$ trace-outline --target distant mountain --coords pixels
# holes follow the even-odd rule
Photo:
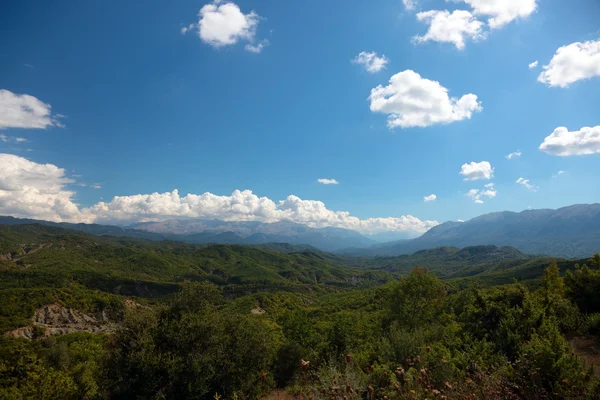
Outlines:
[[[98,236],[110,236],[119,237],[136,238],[154,241],[158,241],[167,240],[167,237],[163,235],[141,230],[125,229],[117,226],[94,224],[86,224],[80,223],[76,224],[70,223],[59,223],[41,220],[31,219],[16,218],[8,216],[0,216],[0,225],[15,225],[36,224],[74,230]]]
[[[375,245],[367,249],[346,249],[342,253],[362,256],[385,255],[390,256],[413,253],[420,250],[446,246],[463,247],[481,245],[511,246],[530,254],[543,254],[562,257],[588,257],[600,251],[600,204],[575,205],[558,209],[527,210],[519,213],[511,212],[501,212],[486,214],[465,222],[446,222],[431,229],[418,238]]]
[[[365,247],[377,243],[355,231],[346,229],[329,227],[321,228],[315,228],[289,221],[283,221],[271,223],[264,223],[253,221],[232,222],[216,220],[189,219],[187,220],[171,220],[156,222],[147,222],[134,224],[129,227],[135,230],[141,230],[163,235],[170,239],[196,243],[254,244],[275,243],[288,243],[294,245],[308,245],[322,250],[333,251],[349,247]]]
[[[308,226],[287,221],[272,223],[264,223],[251,221],[241,222],[229,222],[217,220],[203,220],[197,219],[139,223],[126,227],[110,226],[112,225],[59,223],[30,219],[22,219],[4,216],[0,216],[0,225],[9,225],[38,224],[75,230],[95,235],[134,238],[156,241],[170,240],[202,244],[238,244],[247,245],[271,243],[288,243],[294,245],[308,245],[326,251],[334,251],[351,247],[366,247],[372,245],[376,242],[363,236],[358,232],[346,229],[329,227],[323,228],[313,228]]]

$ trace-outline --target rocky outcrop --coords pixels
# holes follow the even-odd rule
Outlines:
[[[33,339],[39,337],[46,337],[61,334],[65,334],[77,332],[102,333],[109,333],[116,330],[117,324],[110,322],[104,312],[100,313],[99,316],[92,316],[73,309],[68,308],[56,303],[47,305],[36,310],[31,320],[32,325],[16,329],[5,333],[6,337]]]

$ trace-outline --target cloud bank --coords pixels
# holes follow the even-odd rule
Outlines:
[[[329,210],[323,202],[315,200],[304,200],[293,194],[278,202],[265,197],[260,197],[249,190],[236,190],[229,196],[221,196],[210,193],[180,195],[178,190],[163,193],[141,194],[126,196],[115,196],[111,201],[98,203],[82,209],[74,201],[75,192],[68,188],[74,181],[66,176],[65,170],[51,164],[39,164],[15,155],[0,154],[0,214],[66,222],[129,223],[141,221],[154,221],[176,218],[205,218],[229,221],[249,221],[272,222],[288,220],[314,227],[337,227],[351,229],[367,234],[389,231],[402,231],[416,236],[437,225],[438,221],[422,220],[410,215],[395,217],[359,219],[348,212]]]

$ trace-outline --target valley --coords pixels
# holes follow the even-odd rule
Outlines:
[[[12,224],[0,225],[0,394],[14,393],[31,394],[41,389],[59,398],[116,398],[133,395],[151,398],[159,391],[172,398],[211,397],[214,391],[233,398],[240,392],[249,397],[263,395],[275,388],[296,396],[321,396],[322,385],[339,385],[340,379],[351,392],[363,395],[370,386],[381,396],[425,396],[433,389],[452,399],[480,390],[529,399],[534,394],[511,386],[522,383],[527,371],[546,365],[543,360],[529,357],[529,347],[548,352],[551,362],[568,362],[570,367],[552,367],[562,378],[542,374],[533,387],[539,393],[559,390],[595,393],[581,361],[568,353],[570,346],[590,361],[594,345],[600,306],[594,296],[600,285],[600,255],[574,259],[527,254],[513,247],[488,245],[437,247],[402,255],[358,256],[324,251],[312,246],[285,243],[237,244],[196,244],[177,241],[106,235],[115,228],[78,226],[77,231],[63,225],[11,219]],[[563,344],[551,349],[538,342],[537,330],[554,329],[544,334]],[[57,391],[38,378],[51,376],[69,383]],[[214,371],[207,376],[207,369],[219,365],[231,367],[236,372]],[[505,362],[523,362],[523,368],[502,369]],[[218,354],[207,349],[227,345],[230,351]],[[165,357],[176,360],[174,364],[154,364]],[[506,342],[514,334],[522,335],[519,342]],[[308,360],[313,378],[301,367]],[[423,382],[418,368],[430,377]],[[561,335],[578,338],[570,343]],[[386,373],[403,379],[384,378]],[[569,388],[559,382],[570,379]]]

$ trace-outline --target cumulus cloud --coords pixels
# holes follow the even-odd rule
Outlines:
[[[521,156],[522,154],[523,153],[516,151],[518,152],[514,152],[507,155],[506,158],[510,160],[514,158],[517,158]]]
[[[569,132],[566,127],[559,127],[555,129],[553,133],[546,137],[539,147],[540,150],[554,156],[573,156],[586,155],[600,153],[600,125],[593,127],[584,127],[577,131]]]
[[[478,40],[486,38],[483,29],[484,24],[473,16],[469,11],[463,10],[456,10],[452,12],[445,10],[431,10],[424,12],[417,13],[417,19],[429,25],[428,30],[425,35],[420,36],[418,35],[413,37],[414,43],[423,43],[429,41],[446,42],[454,44],[457,49],[464,49],[466,39]]]
[[[63,169],[51,164],[39,164],[18,156],[9,154],[0,154],[0,214],[21,217],[31,217],[54,221],[70,221],[79,220],[79,211],[77,205],[71,200],[74,193],[64,187],[73,181],[66,177]]]
[[[402,0],[404,6],[407,11],[411,11],[415,9],[416,7],[416,0]]]
[[[536,189],[536,187],[532,185],[528,179],[525,179],[521,177],[515,182],[517,183],[524,186],[525,187],[529,190],[531,191],[535,191]]]
[[[435,201],[437,198],[438,197],[434,194],[432,194],[424,197],[424,201],[427,202]]]
[[[537,60],[529,64],[528,65],[529,69],[533,69],[537,67],[538,66],[538,62]]]
[[[185,34],[191,30],[196,29],[201,40],[206,43],[216,48],[235,44],[242,41],[254,42],[256,31],[260,18],[254,11],[244,14],[241,10],[238,5],[232,2],[224,2],[217,0],[212,3],[207,4],[202,7],[199,12],[199,19],[198,23],[181,28],[181,33]]]
[[[30,95],[24,94],[16,94],[8,90],[0,89],[0,129],[13,128],[44,129],[53,126],[62,126],[58,120],[59,115],[55,116],[51,114],[51,106]]]
[[[322,184],[329,185],[331,184],[336,185],[340,183],[338,181],[334,179],[321,178],[317,180],[317,181]]]
[[[558,172],[551,177],[556,178],[560,176],[565,174],[565,171],[561,170],[558,170],[560,171],[556,171]]]
[[[491,164],[487,161],[483,161],[481,162],[472,162],[468,164],[466,163],[462,165],[460,174],[464,176],[464,181],[470,181],[484,179],[488,180],[493,177],[494,169]]]
[[[485,185],[484,184],[484,189],[471,189],[466,195],[471,198],[476,204],[483,204],[484,202],[482,199],[482,197],[494,198],[498,193],[494,187],[494,183],[490,183]]]
[[[362,220],[343,211],[333,211],[328,209],[323,202],[314,200],[305,200],[293,195],[277,203],[266,197],[258,197],[249,190],[233,192],[231,196],[218,196],[207,192],[201,195],[189,194],[182,197],[176,189],[172,192],[129,196],[117,196],[109,203],[101,202],[86,210],[96,217],[96,221],[119,222],[158,220],[169,218],[213,218],[228,221],[249,221],[272,222],[288,220],[314,227],[322,227],[331,226],[352,229],[368,234],[386,231],[408,231],[416,234],[424,232],[437,224],[437,221],[424,221],[409,215],[396,218],[371,218]]]
[[[248,221],[271,222],[287,220],[315,227],[337,227],[351,229],[367,234],[372,234],[385,231],[403,231],[415,235],[420,234],[437,225],[438,221],[422,220],[410,215],[398,217],[360,219],[345,211],[334,211],[327,208],[323,202],[315,200],[304,200],[291,194],[284,200],[276,202],[266,197],[259,197],[249,190],[236,190],[229,196],[221,196],[210,193],[180,195],[178,191],[127,196],[115,196],[111,201],[98,203],[86,208],[80,208],[72,201],[75,193],[65,188],[74,181],[66,177],[64,169],[51,164],[39,164],[15,155],[0,154],[0,214],[43,219],[54,221],[114,223],[124,223],[162,220],[172,218],[202,218],[219,219],[227,221]]]
[[[374,73],[378,72],[384,69],[389,60],[385,55],[378,56],[376,52],[367,52],[363,51],[357,56],[352,60],[353,63],[360,64],[364,67],[367,72]]]
[[[474,14],[482,16],[489,17],[488,24],[491,28],[500,28],[516,19],[525,18],[532,14],[537,8],[536,0],[455,0],[464,2],[471,6]]]
[[[558,86],[564,88],[577,81],[591,78],[596,76],[600,76],[600,39],[594,41],[580,42],[576,42],[559,48],[549,63],[543,67],[544,71],[538,76],[538,81],[552,87]]]
[[[388,114],[388,128],[426,127],[436,124],[449,123],[466,119],[470,119],[473,113],[481,111],[482,107],[475,94],[467,94],[459,98],[449,97],[447,88],[443,87],[439,82],[423,78],[417,73],[411,70],[406,70],[392,76],[387,86],[380,85],[372,89],[369,98],[371,111]]]

